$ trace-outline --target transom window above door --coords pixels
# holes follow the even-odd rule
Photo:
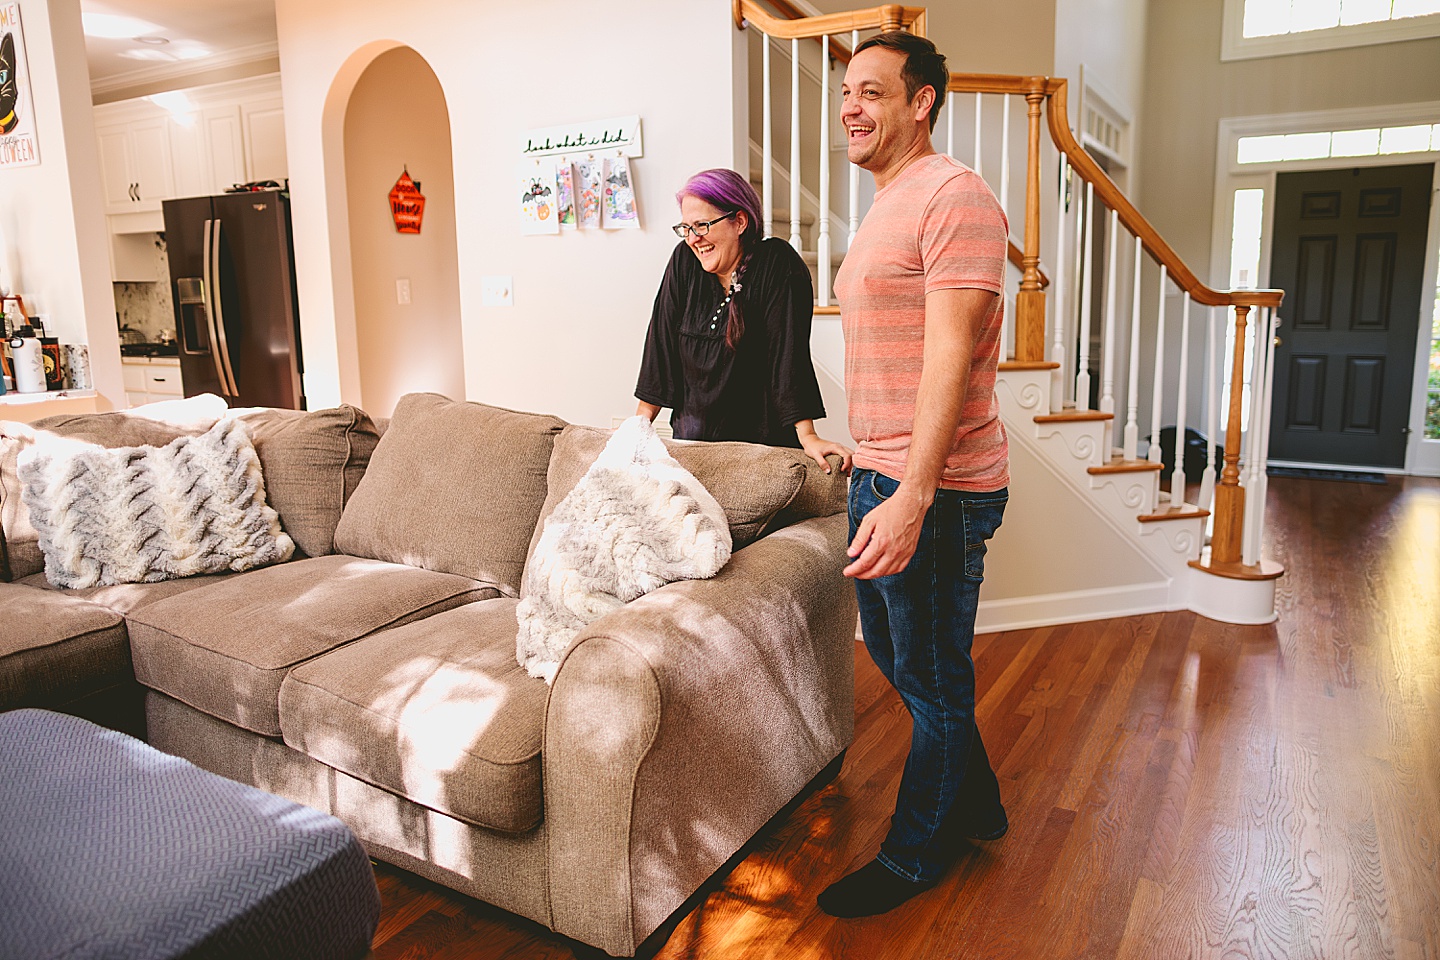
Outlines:
[[[1440,123],[1332,131],[1323,131],[1240,137],[1237,145],[1236,162],[1240,164],[1267,163],[1304,160],[1440,152]]]
[[[1440,0],[1225,0],[1222,60],[1233,60],[1347,47],[1440,35]]]

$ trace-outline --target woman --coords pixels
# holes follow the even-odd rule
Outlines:
[[[813,420],[826,416],[808,351],[814,294],[806,264],[788,243],[778,238],[763,238],[759,198],[746,180],[731,169],[712,169],[693,175],[676,196],[683,220],[673,228],[682,241],[672,254],[656,298],[637,385],[638,413],[653,420],[662,408],[672,408],[672,427],[676,439],[731,440],[801,448],[828,472],[827,453],[842,457],[842,472],[850,471],[851,450],[816,435]]]

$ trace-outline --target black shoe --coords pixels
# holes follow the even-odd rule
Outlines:
[[[900,876],[876,859],[832,884],[818,896],[817,902],[823,912],[836,918],[854,918],[878,915],[889,911],[935,886],[935,882],[914,882]]]

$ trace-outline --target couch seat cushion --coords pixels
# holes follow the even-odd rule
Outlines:
[[[127,615],[137,680],[213,716],[266,736],[279,736],[278,693],[285,674],[296,665],[363,636],[469,602],[496,596],[497,591],[467,578],[340,554],[282,564],[221,579],[205,586],[143,606]]]
[[[124,624],[117,614],[98,605],[52,591],[16,584],[0,584],[0,711],[29,706],[57,707],[131,679],[131,657]]]
[[[515,659],[516,600],[501,598],[464,606],[373,635],[296,667],[285,679],[280,694],[281,725],[286,744],[344,772],[466,822],[508,832],[524,832],[542,820],[540,753],[548,686],[528,675]]]
[[[565,423],[551,416],[515,412],[477,403],[452,401],[435,394],[412,394],[402,397],[334,534],[335,548],[340,552],[461,575],[500,586],[504,595],[517,596],[530,537],[546,496],[546,475],[554,439]]]
[[[220,574],[190,577],[151,583],[139,583],[119,584],[78,589],[66,589],[52,584],[42,572],[15,582],[34,588],[56,592],[66,597],[87,600],[122,615],[126,615],[148,604],[213,584],[239,574]]]

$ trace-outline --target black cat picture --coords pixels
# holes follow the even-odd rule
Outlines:
[[[17,75],[16,47],[13,33],[6,33],[0,41],[0,135],[9,134],[18,124],[20,119],[17,112],[19,95]]]

